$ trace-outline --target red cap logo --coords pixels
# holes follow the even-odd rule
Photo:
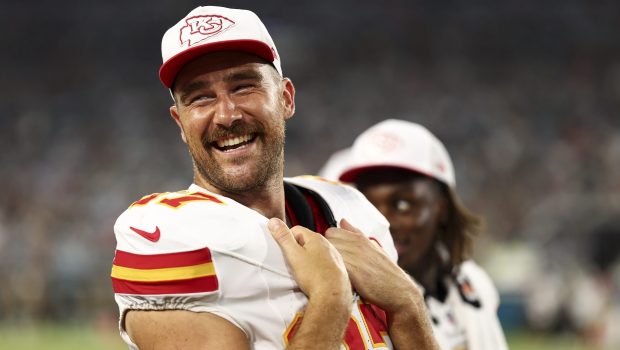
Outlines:
[[[381,151],[386,152],[391,152],[395,151],[401,147],[403,147],[404,143],[399,136],[393,133],[386,131],[378,131],[371,135],[370,141],[374,147]]]
[[[180,37],[181,45],[187,44],[191,46],[220,33],[235,25],[235,22],[225,17],[216,15],[207,15],[205,16],[198,16],[187,18],[185,26],[181,27],[180,32]]]

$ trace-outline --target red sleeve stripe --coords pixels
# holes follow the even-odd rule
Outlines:
[[[203,264],[208,263],[212,261],[211,252],[207,247],[198,250],[183,252],[179,252],[163,254],[143,255],[131,253],[120,250],[116,250],[116,252],[113,265],[137,269],[154,269],[180,267]]]
[[[193,279],[185,280],[150,282],[142,282],[130,281],[112,278],[112,284],[115,293],[124,294],[151,295],[170,294],[177,294],[200,293],[218,291],[218,281],[216,276],[212,275]]]

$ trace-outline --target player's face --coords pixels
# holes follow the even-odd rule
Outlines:
[[[443,197],[440,186],[436,181],[424,176],[399,171],[379,170],[372,177],[362,178],[359,187],[363,193],[380,211],[390,221],[390,229],[399,257],[399,264],[402,268],[411,273],[418,271],[434,261],[436,255],[434,250],[444,210]]]
[[[218,52],[203,56],[187,64],[177,75],[174,88],[176,105],[171,107],[171,114],[181,128],[182,136],[188,147],[193,159],[198,184],[218,193],[241,193],[265,186],[282,176],[285,121],[294,114],[294,89],[290,80],[281,78],[273,68],[255,56],[239,52]]]

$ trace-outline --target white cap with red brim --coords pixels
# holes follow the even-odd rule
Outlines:
[[[250,53],[262,58],[273,65],[278,72],[282,75],[280,59],[274,43],[266,28],[256,14],[248,10],[233,9],[214,6],[202,6],[193,10],[164,34],[161,44],[163,63],[159,71],[160,80],[166,87],[171,88],[178,73],[182,67],[190,61],[200,56],[211,52],[224,51],[241,51]]]
[[[359,174],[370,169],[385,168],[399,168],[419,173],[436,179],[452,188],[456,186],[452,161],[444,145],[426,128],[418,124],[402,120],[388,119],[373,126],[358,136],[354,142],[349,155],[348,164],[339,177],[340,181],[347,182],[355,182]]]

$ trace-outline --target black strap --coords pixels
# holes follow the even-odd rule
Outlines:
[[[306,188],[301,188],[301,190],[311,195],[312,197],[318,205],[325,220],[329,227],[337,227],[337,222],[330,207],[326,201],[317,193],[313,191]]]
[[[284,181],[285,196],[287,203],[294,212],[299,224],[311,230],[316,231],[316,227],[312,211],[312,209],[305,198],[304,193],[310,194],[318,205],[327,223],[331,227],[336,227],[337,223],[334,217],[332,210],[324,199],[314,191],[298,186],[285,182]]]
[[[287,203],[294,213],[299,225],[300,225],[314,231],[316,230],[316,228],[311,208],[303,194],[297,186],[284,182],[285,196]]]

